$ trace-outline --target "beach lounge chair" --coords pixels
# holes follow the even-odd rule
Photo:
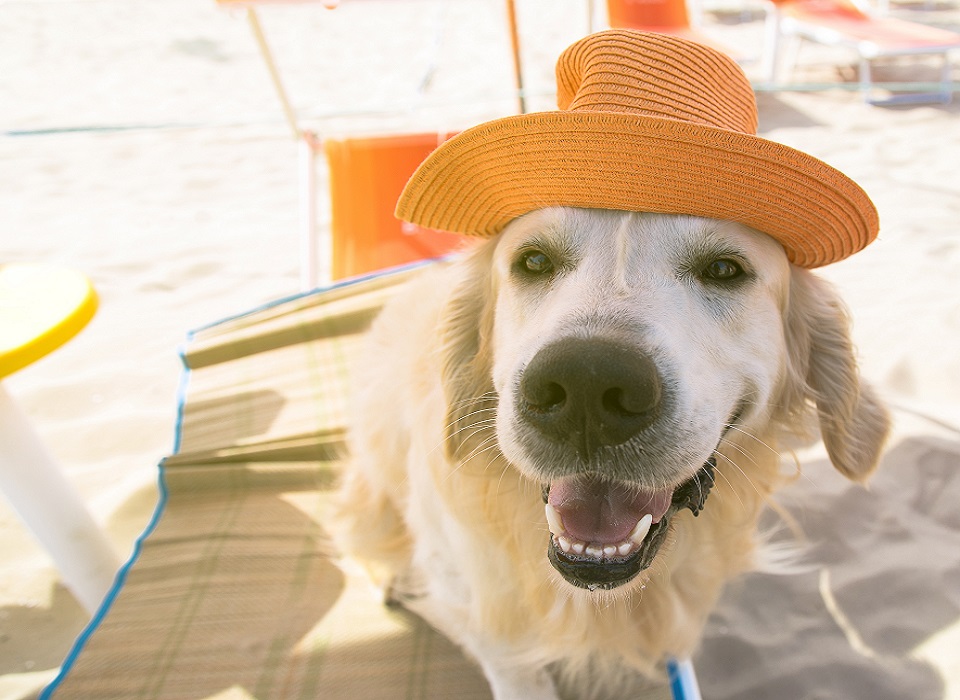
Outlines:
[[[289,4],[321,4],[333,10],[341,0],[216,0],[219,7],[243,9],[289,126],[298,144],[299,155],[300,203],[299,229],[301,254],[300,289],[305,291],[335,279],[370,271],[388,265],[397,265],[417,259],[417,250],[425,248],[435,253],[442,252],[442,235],[428,234],[415,240],[409,237],[410,231],[398,233],[392,221],[374,236],[383,244],[378,251],[360,250],[352,237],[356,232],[347,233],[335,224],[329,237],[319,236],[317,221],[317,189],[316,174],[318,154],[324,150],[324,139],[303,125],[284,86],[279,66],[270,47],[258,13],[258,6]],[[357,167],[345,159],[348,150],[369,164],[375,160],[380,171],[377,179],[379,183],[405,182],[419,163],[429,152],[424,145],[437,144],[437,133],[422,133],[369,141],[357,140],[326,150],[331,179],[336,181],[333,187],[335,215],[361,216],[354,206],[362,197],[349,194],[345,188],[355,185],[359,191],[382,186],[361,180],[350,182],[358,173]],[[505,0],[519,111],[526,112],[519,38],[514,0]],[[411,164],[411,153],[419,153],[419,160]],[[364,242],[369,243],[374,234],[370,234]]]
[[[867,102],[877,104],[904,102],[950,102],[951,94],[949,52],[960,48],[960,34],[934,27],[890,17],[875,16],[866,8],[851,0],[771,0],[768,5],[765,51],[766,74],[771,84],[779,83],[786,39],[803,39],[825,45],[846,48],[856,53],[859,61],[859,88]],[[876,58],[939,56],[942,63],[939,83],[934,88],[896,94],[888,98],[877,97],[870,64]]]
[[[161,500],[155,516],[103,605],[41,698],[91,699],[305,698],[383,700],[397,698],[490,698],[490,692],[480,671],[452,644],[405,610],[386,606],[362,574],[335,566],[324,529],[331,485],[345,460],[344,434],[351,383],[348,362],[382,303],[417,272],[415,266],[284,300],[193,332],[183,350],[184,374],[175,453],[160,465]],[[698,700],[689,662],[670,664],[675,699]],[[633,696],[633,700],[668,700],[672,693],[666,686]]]

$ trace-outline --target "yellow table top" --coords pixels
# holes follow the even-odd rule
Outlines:
[[[94,316],[98,304],[96,294],[89,280],[80,273],[53,265],[14,263],[0,266],[0,379],[29,365],[72,339]]]

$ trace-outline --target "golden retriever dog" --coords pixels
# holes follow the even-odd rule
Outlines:
[[[742,224],[692,216],[553,207],[523,215],[457,260],[429,271],[384,310],[375,325],[363,367],[351,462],[339,493],[334,533],[344,552],[363,562],[390,594],[454,640],[480,664],[497,699],[622,698],[645,677],[661,675],[665,658],[689,655],[725,582],[752,565],[759,513],[784,476],[779,449],[817,424],[834,467],[854,481],[864,481],[875,467],[889,426],[886,411],[859,375],[844,307],[832,289],[812,273],[791,264],[779,242]]]

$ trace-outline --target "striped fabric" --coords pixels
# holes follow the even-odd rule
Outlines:
[[[349,385],[347,361],[384,299],[415,272],[409,270],[287,300],[195,332],[183,353],[187,369],[177,452],[160,466],[164,500],[154,525],[139,544],[137,555],[120,576],[119,584],[67,660],[60,677],[41,697],[58,699],[282,699],[313,698],[357,700],[416,698],[490,698],[483,675],[455,646],[410,613],[385,606],[360,572],[343,571],[332,563],[323,524],[331,486],[344,458],[343,434]],[[666,687],[643,696],[651,700],[671,697]]]

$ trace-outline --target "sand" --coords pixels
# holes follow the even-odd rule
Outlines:
[[[0,9],[0,261],[37,260],[68,264],[89,274],[101,297],[100,313],[76,341],[5,381],[124,558],[148,520],[156,499],[156,463],[172,449],[179,372],[178,347],[190,329],[298,291],[297,152],[242,13],[221,11],[209,0],[6,0]],[[815,446],[803,454],[804,474],[781,498],[802,526],[808,543],[778,571],[753,573],[729,588],[696,660],[706,698],[960,698],[960,360],[960,302],[955,271],[960,265],[960,106],[869,107],[847,89],[760,94],[761,133],[822,158],[859,181],[877,203],[883,224],[880,239],[865,252],[821,272],[838,285],[851,308],[864,374],[893,406],[897,426],[881,469],[869,490],[844,483]],[[261,14],[290,91],[311,126],[326,134],[460,128],[512,110],[510,55],[499,0],[369,0],[328,12],[318,7],[275,7]],[[52,676],[87,616],[62,585],[50,560],[0,498],[0,700],[28,699]],[[584,5],[574,1],[522,0],[519,4],[527,82],[534,108],[550,108],[553,63],[560,50],[588,30]],[[758,58],[763,20],[755,5],[741,9],[728,2],[706,15],[707,30]],[[849,55],[804,48],[795,79],[850,87],[855,76]],[[899,15],[959,28],[957,6],[894,5]],[[899,63],[886,69],[898,79],[913,70]],[[797,543],[781,527],[775,540]],[[759,79],[755,61],[744,67]]]

